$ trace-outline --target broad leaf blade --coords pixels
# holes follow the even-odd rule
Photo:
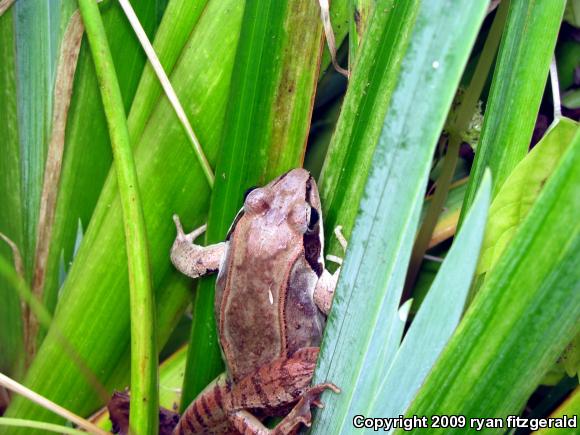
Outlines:
[[[465,225],[456,237],[432,285],[400,347],[391,366],[374,399],[374,403],[368,415],[395,418],[404,413],[460,321],[478,259],[483,237],[491,193],[491,180],[488,174],[482,181],[479,193],[465,221]]]
[[[398,317],[399,301],[418,220],[432,154],[468,56],[484,15],[486,4],[461,0],[421,2],[416,22],[384,123],[380,141],[374,154],[371,170],[347,254],[329,319],[314,382],[332,381],[342,388],[341,395],[324,395],[328,406],[318,416],[314,424],[314,433],[342,433],[350,431],[353,416],[368,407],[377,385],[398,347],[400,338],[393,335]],[[451,14],[444,12],[450,8],[457,13]]]
[[[534,148],[514,169],[498,193],[491,206],[481,258],[478,267],[478,274],[485,273],[492,269],[494,265],[510,242],[536,200],[547,179],[555,169],[561,157],[566,151],[578,128],[578,123],[564,118],[557,122]]]

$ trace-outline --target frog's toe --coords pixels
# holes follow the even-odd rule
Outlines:
[[[197,228],[189,233],[185,233],[179,217],[177,214],[173,214],[173,220],[175,224],[177,232],[177,236],[176,239],[180,241],[186,241],[190,243],[193,243],[195,239],[206,231],[207,225],[205,224]]]
[[[183,237],[185,236],[181,222],[179,217],[177,214],[173,214],[173,216],[172,217],[176,227],[178,237]]]

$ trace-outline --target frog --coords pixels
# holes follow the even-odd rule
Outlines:
[[[312,419],[311,406],[322,407],[320,396],[326,389],[340,393],[339,388],[330,381],[311,386],[326,318],[329,313],[340,270],[331,273],[324,265],[324,234],[320,198],[315,180],[307,170],[296,167],[261,187],[249,189],[246,193],[243,206],[234,219],[224,241],[206,247],[193,243],[206,230],[205,225],[186,234],[178,216],[173,216],[177,232],[170,254],[173,265],[182,273],[194,279],[217,272],[214,308],[220,346],[226,370],[198,395],[182,415],[173,433],[177,435],[192,434],[231,434],[282,435],[296,433],[302,425],[309,427]],[[282,418],[273,429],[266,427],[262,420],[274,416]]]

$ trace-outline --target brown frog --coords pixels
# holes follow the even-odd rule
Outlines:
[[[301,424],[310,426],[312,405],[321,407],[318,397],[326,389],[340,392],[331,382],[310,386],[326,316],[329,310],[339,271],[331,275],[325,268],[323,254],[323,232],[319,194],[314,180],[305,169],[294,169],[274,180],[264,187],[251,190],[246,196],[243,207],[236,217],[223,243],[202,247],[192,243],[206,228],[200,228],[189,234],[184,233],[178,217],[174,216],[178,234],[171,251],[171,260],[177,269],[193,278],[217,271],[215,309],[221,349],[226,365],[226,372],[213,381],[190,405],[181,418],[173,434],[204,433],[281,434],[295,433]],[[266,428],[261,421],[268,416],[285,416],[273,429]]]

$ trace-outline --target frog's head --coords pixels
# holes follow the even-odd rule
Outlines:
[[[308,171],[298,167],[282,175],[263,187],[250,190],[246,195],[244,203],[244,212],[246,216],[262,216],[266,218],[265,223],[278,225],[286,223],[298,232],[303,234],[316,231],[320,221],[320,202],[318,190],[315,181]]]
[[[294,240],[293,244],[302,239],[307,259],[317,273],[322,271],[323,265],[321,254],[323,249],[321,209],[319,194],[315,181],[308,171],[298,167],[282,175],[263,187],[250,190],[246,195],[242,213],[245,219],[250,219],[260,230],[260,237],[263,242],[271,237],[272,241],[271,246],[285,247],[287,241]]]

